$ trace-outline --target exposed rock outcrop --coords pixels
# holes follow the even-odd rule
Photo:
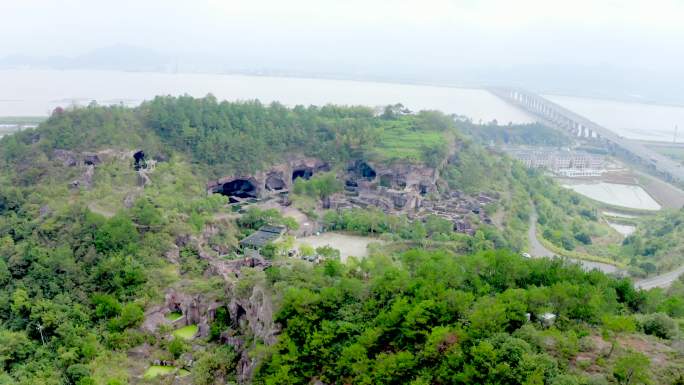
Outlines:
[[[90,189],[92,186],[92,182],[94,174],[95,169],[95,165],[87,165],[84,172],[78,179],[71,182],[71,188],[81,188]]]
[[[198,336],[203,337],[209,335],[209,326],[214,319],[217,308],[224,305],[221,301],[198,294],[189,294],[173,289],[169,289],[166,294],[164,304],[153,307],[148,310],[145,315],[145,321],[143,322],[142,329],[148,332],[152,333],[156,332],[161,325],[173,325],[177,326],[198,325]],[[166,317],[170,312],[180,312],[183,316],[176,320],[171,320]]]
[[[166,260],[173,264],[178,265],[180,262],[180,248],[174,244],[169,250],[164,253],[164,256]]]
[[[140,196],[141,195],[139,191],[131,191],[126,194],[123,200],[123,204],[125,208],[132,208],[135,202]]]
[[[370,206],[377,207],[386,212],[395,212],[410,213],[419,209],[424,197],[437,189],[435,184],[438,178],[438,172],[435,168],[407,163],[400,163],[385,165],[377,165],[367,161],[357,160],[349,164],[345,177],[345,193],[333,196],[330,202],[330,207],[336,209],[344,209],[354,207],[364,208]]]
[[[68,167],[72,167],[77,166],[79,161],[78,156],[74,152],[66,150],[59,149],[55,149],[53,152],[54,159],[62,163],[63,166]]]
[[[250,297],[245,299],[234,296],[231,300],[228,307],[231,317],[237,324],[244,323],[257,339],[261,340],[268,345],[274,344],[279,329],[273,320],[273,307],[270,296],[263,287],[257,285],[253,288]]]
[[[97,153],[83,153],[83,163],[86,165],[94,165],[92,166],[98,165],[102,163],[102,161],[100,157]]]
[[[422,190],[429,190],[433,188],[439,176],[439,171],[434,168],[422,165],[418,165],[409,163],[398,163],[389,165],[374,165],[373,168],[381,180],[380,184],[385,187],[397,190],[403,190],[408,189],[417,191],[421,191],[421,186],[423,186]]]
[[[84,188],[89,189],[92,185],[92,180],[94,173],[94,168],[99,165],[108,160],[134,160],[134,167],[138,174],[138,185],[143,187],[151,183],[149,175],[154,169],[156,162],[153,160],[145,161],[144,154],[141,150],[133,151],[124,151],[109,149],[93,152],[77,152],[60,149],[54,149],[52,155],[52,159],[60,163],[65,167],[85,167],[84,173],[77,179],[70,183],[70,188]]]
[[[327,163],[315,158],[302,157],[300,158],[295,158],[274,166],[267,170],[257,172],[253,174],[244,174],[240,173],[227,176],[208,182],[206,188],[209,193],[220,193],[238,198],[252,197],[259,198],[289,190],[296,179],[301,177],[307,179],[316,173],[329,171],[330,167]]]
[[[240,383],[249,383],[254,370],[259,362],[259,358],[249,354],[258,342],[268,345],[275,344],[280,328],[273,320],[273,305],[271,297],[267,290],[260,285],[255,285],[251,290],[248,296],[241,296],[236,293],[234,287],[229,287],[224,296],[216,298],[200,294],[190,294],[174,289],[169,289],[166,294],[164,304],[150,308],[146,313],[142,328],[145,332],[156,333],[161,325],[180,327],[187,325],[198,325],[198,337],[205,337],[209,335],[210,325],[215,320],[217,308],[225,307],[228,311],[232,329],[237,331],[238,335],[222,333],[221,338],[223,342],[232,345],[240,355],[237,367],[237,375]],[[166,317],[170,312],[180,312],[182,317],[174,321]]]
[[[258,358],[249,354],[250,350],[256,346],[257,341],[261,341],[267,345],[271,345],[276,342],[280,327],[273,320],[273,304],[270,294],[262,287],[257,285],[253,288],[249,298],[243,299],[235,296],[230,302],[228,307],[231,317],[240,329],[249,331],[245,335],[251,336],[251,341],[239,341],[244,344],[241,350],[241,356],[237,366],[237,376],[240,383],[249,383],[253,373],[259,362]]]

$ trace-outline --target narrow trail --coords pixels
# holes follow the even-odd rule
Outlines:
[[[537,215],[533,205],[533,210],[530,216],[530,225],[528,231],[529,254],[534,258],[555,258],[558,256],[539,242],[536,229]],[[634,285],[638,288],[646,290],[658,287],[663,288],[669,287],[680,275],[684,274],[684,265],[675,270],[651,277],[634,281]],[[580,264],[584,269],[588,271],[596,269],[608,274],[620,273],[626,274],[625,270],[609,264],[570,258],[566,258],[571,261]]]

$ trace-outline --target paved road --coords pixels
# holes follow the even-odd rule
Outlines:
[[[645,290],[654,288],[658,287],[663,288],[669,287],[672,283],[678,279],[680,275],[684,274],[684,265],[672,271],[652,277],[639,280],[635,282],[635,286]]]
[[[529,254],[535,258],[548,257],[552,258],[556,256],[553,252],[549,250],[541,244],[537,237],[536,229],[537,217],[536,209],[530,216],[530,223],[528,231],[528,241],[530,249]]]
[[[528,242],[530,246],[529,254],[535,258],[540,258],[547,257],[554,258],[558,257],[555,253],[543,246],[540,242],[537,237],[536,225],[537,221],[537,215],[536,210],[530,215],[530,224],[528,232]],[[597,269],[607,274],[622,273],[625,271],[613,265],[608,264],[571,258],[567,258],[569,261],[580,264],[584,270],[589,271]]]
[[[678,267],[678,269],[652,277],[638,280],[633,283],[638,288],[646,290],[658,287],[663,288],[669,287],[673,282],[677,280],[680,275],[684,274],[684,266]],[[535,258],[541,258],[546,257],[555,258],[558,256],[541,244],[538,239],[536,229],[537,215],[535,210],[530,216],[530,224],[528,232],[528,242],[530,247],[529,254]],[[571,261],[580,264],[584,270],[588,271],[596,269],[608,274],[618,273],[621,274],[626,274],[626,271],[610,264],[567,258]]]

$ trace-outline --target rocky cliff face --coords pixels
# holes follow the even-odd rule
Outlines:
[[[330,202],[330,208],[337,209],[376,207],[388,213],[404,213],[409,214],[414,213],[420,208],[425,195],[437,190],[436,185],[439,175],[438,170],[427,166],[407,163],[383,164],[376,164],[360,160],[356,160],[350,164],[344,176],[345,184],[345,191],[334,195]]]
[[[213,298],[209,298],[200,294],[188,294],[176,289],[168,289],[165,296],[165,300],[164,304],[151,308],[146,312],[145,321],[143,322],[142,329],[148,332],[152,333],[156,332],[161,325],[177,326],[198,325],[198,337],[206,337],[209,333],[209,326],[215,317],[216,309],[224,305],[222,301]],[[172,312],[178,312],[182,313],[182,317],[174,321],[167,319],[166,315]]]
[[[380,184],[386,187],[398,190],[408,189],[419,191],[431,188],[436,182],[439,177],[439,173],[437,169],[423,165],[419,165],[408,163],[399,163],[388,165],[371,165],[374,169],[380,180]]]
[[[257,342],[260,341],[267,345],[272,345],[276,342],[280,327],[273,320],[273,314],[274,310],[271,295],[262,287],[258,285],[253,288],[249,298],[239,298],[235,297],[230,301],[228,309],[230,313],[231,319],[236,321],[243,333],[242,339],[233,342],[237,350],[242,353],[237,366],[237,376],[240,383],[249,383],[252,377],[254,370],[259,363],[259,358],[251,356],[248,352],[255,347]]]
[[[89,189],[92,187],[92,183],[96,167],[106,161],[115,160],[130,160],[135,159],[134,155],[140,151],[123,151],[108,149],[96,152],[78,152],[60,149],[55,149],[52,154],[52,160],[59,163],[64,167],[79,167],[84,169],[83,173],[78,179],[74,180],[70,183],[70,187],[75,189],[80,188]],[[138,185],[143,187],[151,182],[148,174],[154,170],[155,161],[153,160],[147,163],[152,166],[141,169],[136,169],[138,172]]]
[[[233,285],[228,285],[225,294],[221,296],[211,296],[200,294],[189,294],[177,289],[170,289],[166,292],[164,304],[149,309],[146,313],[142,328],[145,332],[156,333],[162,325],[171,326],[175,328],[187,325],[198,325],[198,332],[197,337],[208,337],[210,330],[210,326],[215,319],[217,310],[221,307],[227,308],[230,316],[231,328],[238,333],[222,334],[221,341],[234,347],[240,358],[237,367],[237,378],[241,384],[250,383],[253,373],[259,362],[259,358],[249,355],[250,351],[257,346],[257,342],[270,345],[276,342],[280,327],[273,320],[274,309],[271,295],[262,285],[255,285],[250,291],[248,296],[240,296],[236,294]],[[165,316],[171,312],[181,312],[183,317],[174,321],[169,319]]]
[[[269,195],[290,189],[295,179],[299,177],[308,178],[316,173],[330,170],[329,165],[319,159],[307,157],[296,157],[277,165],[276,165],[265,171],[257,172],[253,174],[238,174],[230,175],[214,180],[208,182],[206,186],[207,192],[211,193],[222,192],[226,184],[237,181],[244,181],[250,184],[254,190],[253,195],[260,198]]]

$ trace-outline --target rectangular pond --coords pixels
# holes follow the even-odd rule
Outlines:
[[[579,181],[572,181],[564,180],[560,183],[565,187],[594,200],[611,205],[643,210],[661,210],[661,205],[650,196],[641,186],[601,182]]]
[[[632,225],[628,225],[607,221],[608,225],[619,233],[625,237],[631,235],[636,231],[636,227]]]

